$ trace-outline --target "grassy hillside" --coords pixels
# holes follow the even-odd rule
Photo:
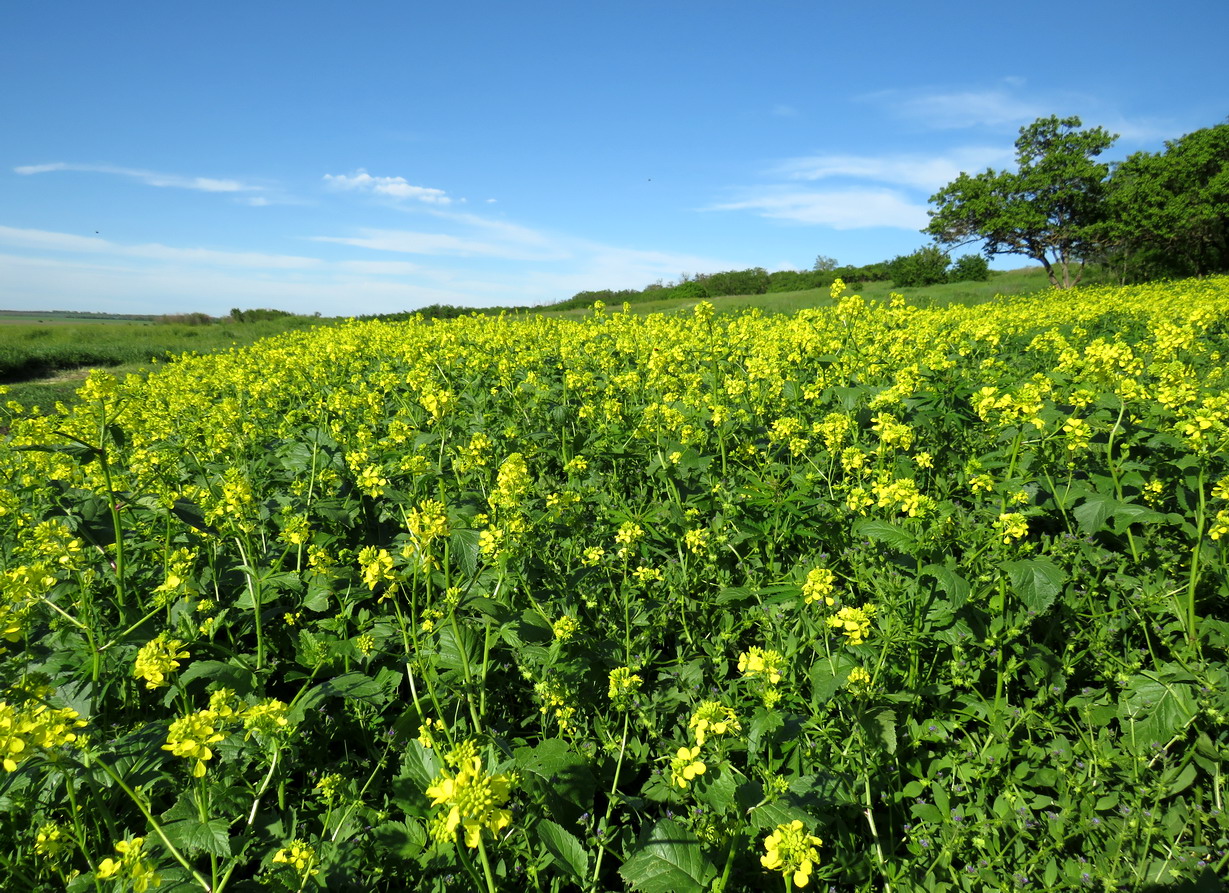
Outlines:
[[[988,282],[963,282],[912,288],[892,286],[890,282],[871,282],[849,289],[869,300],[886,300],[891,293],[903,294],[912,306],[936,307],[954,304],[969,305],[991,300],[998,295],[1025,295],[1047,290],[1050,286],[1042,268],[1025,268],[1019,270],[995,272]],[[690,300],[673,299],[639,302],[631,305],[631,312],[638,314],[671,313],[687,309],[706,299],[720,314],[755,309],[765,313],[793,313],[803,309],[831,306],[832,302],[828,288],[799,291],[750,295],[736,295]],[[541,311],[547,315],[565,317],[583,317],[589,311],[573,309],[565,311]]]
[[[71,400],[91,369],[104,367],[120,378],[147,369],[152,362],[170,359],[185,354],[209,354],[244,345],[293,329],[308,327],[319,322],[305,317],[289,317],[243,324],[225,322],[206,325],[158,324],[149,321],[105,319],[83,321],[50,314],[32,320],[27,316],[12,313],[0,315],[0,384],[9,387],[9,397],[27,406],[51,407],[58,400]]]

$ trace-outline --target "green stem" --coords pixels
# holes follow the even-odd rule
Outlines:
[[[1192,550],[1191,568],[1188,580],[1187,594],[1186,621],[1188,641],[1193,644],[1197,642],[1196,627],[1196,590],[1199,577],[1204,530],[1206,518],[1205,471],[1201,466],[1198,480],[1199,505],[1196,521],[1196,535]]]
[[[257,644],[256,663],[255,669],[259,671],[264,666],[264,645],[261,610],[262,595],[256,570],[252,567],[246,550],[241,539],[236,536],[236,543],[239,548],[251,597]]]
[[[103,761],[99,759],[96,764],[124,791],[143,814],[152,827],[155,833],[171,855],[201,886],[206,893],[211,893],[212,889],[210,884],[188,861],[182,853],[167,837],[162,827],[154,817],[148,807],[136,792],[124,782],[122,778],[110,767]]]
[[[617,792],[623,763],[626,751],[626,745],[628,736],[630,715],[625,711],[619,752],[610,792],[608,799],[606,812],[599,826],[599,831],[603,833],[608,826],[610,817],[617,799]],[[596,890],[602,863],[606,848],[602,846],[598,849],[592,878],[587,888],[589,890]]]

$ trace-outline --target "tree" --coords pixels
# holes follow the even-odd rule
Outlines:
[[[938,208],[929,212],[931,221],[924,231],[943,245],[963,245],[984,240],[986,255],[1023,254],[1043,264],[1053,286],[1067,288],[1079,283],[1086,260],[1101,248],[1105,233],[1102,223],[1105,212],[1104,199],[1109,166],[1094,160],[1114,143],[1118,136],[1098,127],[1082,130],[1079,117],[1060,118],[1051,115],[1021,129],[1015,144],[1018,170],[997,172],[991,169],[975,175],[962,174],[929,199]],[[1071,268],[1078,260],[1079,267],[1073,278]]]
[[[820,254],[816,259],[812,268],[812,272],[830,272],[835,270],[839,266],[838,261],[834,258]]]
[[[888,263],[893,286],[898,287],[912,287],[943,283],[947,281],[947,268],[951,258],[935,245],[922,247],[910,255],[896,257]]]
[[[948,282],[976,281],[988,281],[990,277],[990,271],[986,258],[978,254],[966,254],[957,259],[948,272]]]
[[[1229,270],[1229,123],[1189,133],[1177,140],[1166,142],[1163,153],[1138,152],[1116,166],[1109,180],[1106,233],[1128,278],[1204,275]]]

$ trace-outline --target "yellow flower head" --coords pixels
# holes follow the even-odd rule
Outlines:
[[[754,646],[741,654],[738,663],[738,668],[743,677],[752,680],[757,678],[765,680],[770,684],[778,684],[783,676],[781,672],[784,662],[784,657],[778,652],[774,650],[767,650]]]
[[[695,778],[702,775],[706,772],[706,764],[698,758],[700,751],[700,745],[691,748],[683,747],[679,748],[676,755],[671,758],[671,783],[685,790]]]
[[[141,648],[134,663],[134,676],[145,679],[147,688],[154,689],[169,684],[168,676],[180,667],[180,661],[188,659],[191,654],[184,649],[184,643],[177,639],[169,638],[164,632]]]
[[[828,618],[827,623],[829,627],[840,630],[847,638],[850,645],[858,645],[863,643],[870,634],[871,626],[871,619],[875,610],[873,605],[868,604],[858,608],[848,606],[842,607],[835,615]]]
[[[195,760],[192,775],[197,778],[204,777],[206,770],[206,763],[214,755],[209,745],[222,741],[225,736],[216,730],[217,719],[213,711],[205,710],[180,718],[172,723],[168,732],[167,743],[161,747],[177,756]]]
[[[511,812],[504,807],[511,793],[511,779],[505,774],[491,774],[484,769],[481,758],[476,755],[462,760],[455,775],[446,770],[441,772],[426,791],[432,806],[441,807],[442,820],[439,830],[451,838],[460,827],[463,831],[466,847],[477,848],[483,829],[496,835],[511,823]]]
[[[829,607],[835,603],[832,594],[837,576],[831,569],[818,567],[809,571],[802,588],[805,603],[809,605],[821,600]]]
[[[313,868],[315,861],[315,849],[301,840],[296,839],[287,847],[279,849],[271,861],[276,864],[285,864],[296,872],[303,879],[319,872]]]
[[[761,864],[766,868],[780,872],[786,876],[791,876],[794,887],[803,888],[808,884],[815,865],[819,860],[818,848],[822,842],[818,837],[806,833],[801,820],[794,820],[788,824],[781,824],[764,840],[765,853],[761,858]]]
[[[693,713],[689,721],[689,727],[694,733],[697,745],[703,746],[709,735],[717,736],[742,731],[734,710],[716,701],[702,701]]]

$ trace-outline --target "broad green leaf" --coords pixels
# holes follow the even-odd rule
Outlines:
[[[202,851],[218,856],[227,857],[231,855],[230,843],[226,822],[221,819],[213,819],[203,823],[198,818],[189,818],[178,821],[168,822],[162,826],[167,838],[178,848],[193,851]]]
[[[1110,494],[1095,492],[1087,496],[1083,502],[1072,511],[1084,534],[1093,534],[1102,527],[1119,504]]]
[[[551,854],[559,865],[572,877],[582,883],[588,879],[589,863],[589,855],[582,844],[572,833],[553,821],[544,819],[537,824],[536,831],[543,845]]]
[[[971,591],[971,585],[953,568],[941,565],[932,564],[923,568],[923,573],[930,575],[936,580],[941,591],[945,593],[952,610],[959,610],[967,601]]]
[[[1037,615],[1043,614],[1051,605],[1062,589],[1067,577],[1066,573],[1050,559],[1045,557],[1008,562],[1001,566],[1008,574],[1014,591],[1024,604]]]
[[[517,769],[522,773],[526,785],[542,798],[547,808],[547,814],[568,823],[575,822],[582,813],[592,811],[596,783],[586,759],[573,751],[564,740],[554,738],[543,741],[536,746],[518,748],[513,755]]]
[[[914,536],[889,522],[871,519],[858,521],[854,526],[853,531],[855,535],[878,541],[900,552],[909,553],[915,549],[917,542]]]
[[[869,714],[859,715],[859,722],[865,733],[869,743],[881,748],[889,754],[894,754],[897,747],[896,720],[895,713],[890,709],[884,708]]]
[[[701,893],[716,874],[716,867],[704,854],[699,838],[671,819],[661,819],[620,869],[620,873],[630,886],[641,893]]]

